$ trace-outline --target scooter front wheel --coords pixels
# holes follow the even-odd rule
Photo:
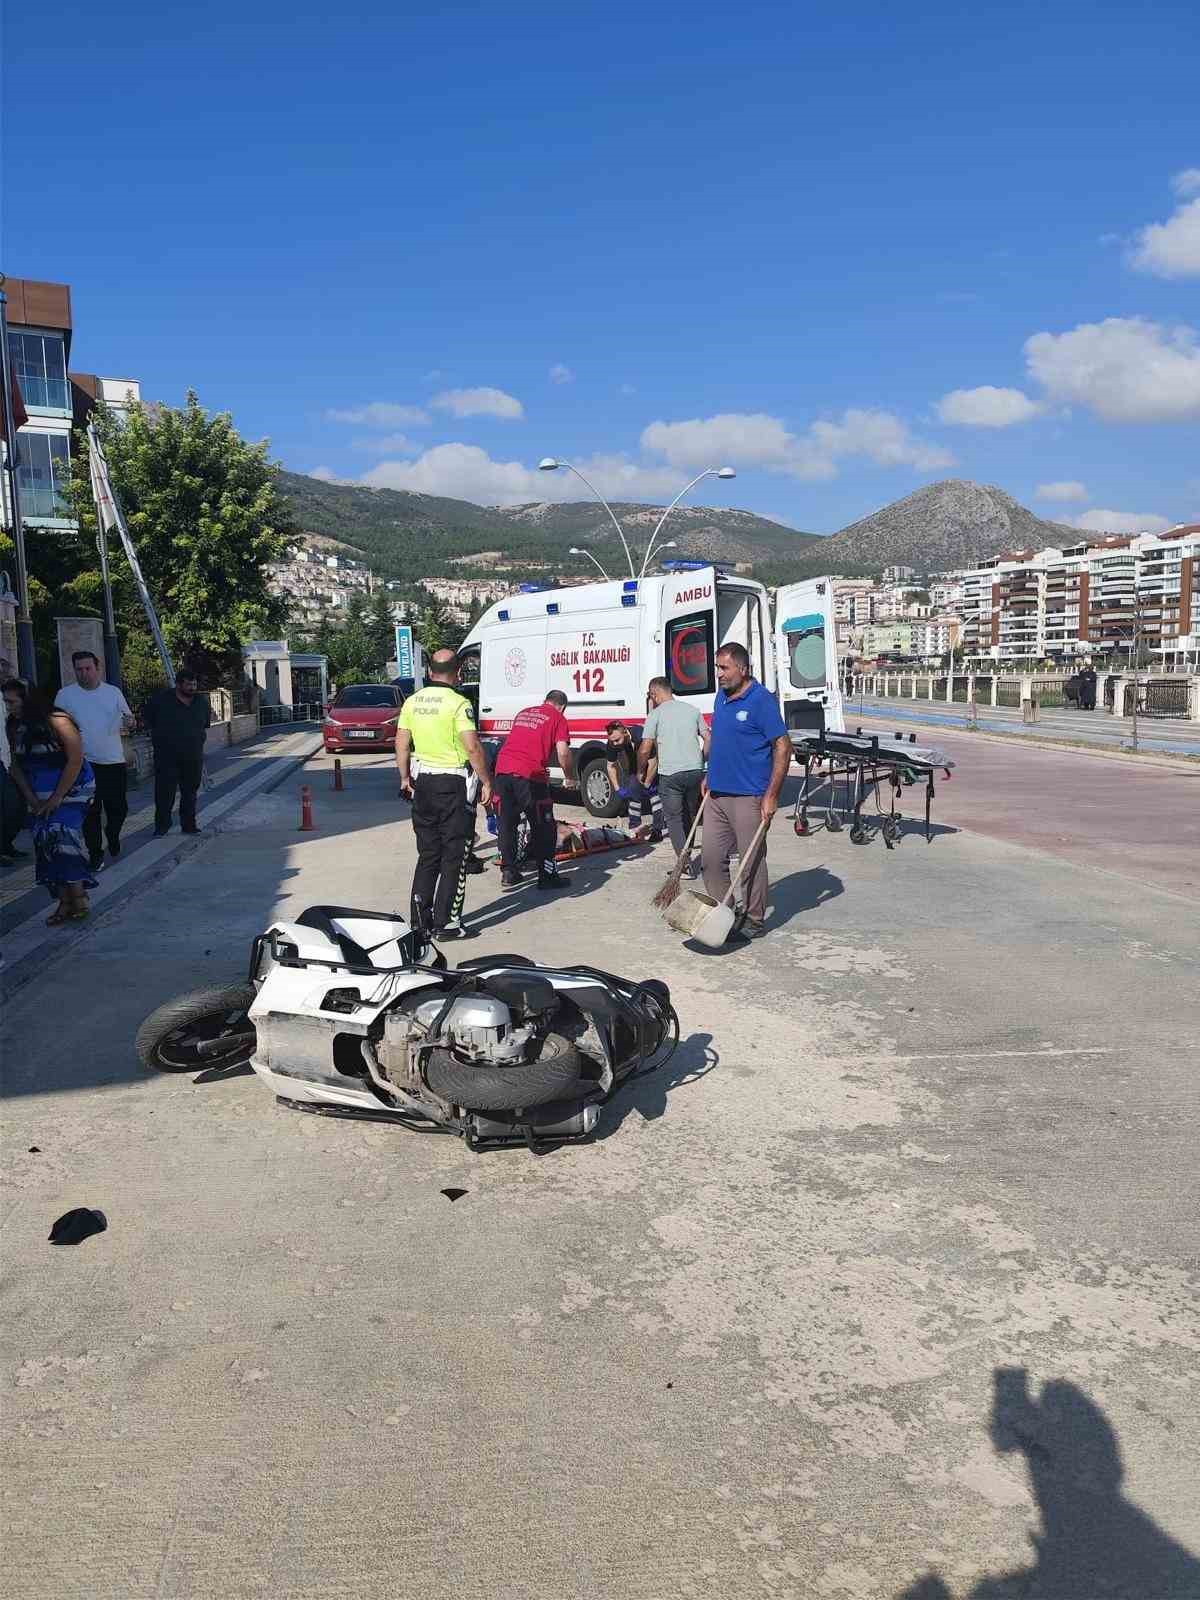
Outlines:
[[[139,1027],[135,1041],[136,1054],[143,1065],[152,1070],[172,1072],[192,1072],[207,1069],[223,1071],[248,1061],[255,1047],[255,1030],[247,1015],[257,993],[252,984],[240,983],[193,991],[168,1002],[150,1014]]]

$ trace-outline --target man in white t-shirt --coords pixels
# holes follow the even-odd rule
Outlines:
[[[121,735],[134,727],[133,715],[121,690],[101,680],[99,658],[92,652],[83,650],[72,653],[72,662],[77,682],[60,690],[54,703],[73,717],[81,731],[84,754],[95,772],[95,795],[84,818],[83,835],[89,851],[90,867],[96,871],[103,865],[102,828],[112,858],[120,855],[120,833],[127,814],[127,771]]]

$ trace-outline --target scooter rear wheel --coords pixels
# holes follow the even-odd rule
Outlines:
[[[424,1075],[431,1090],[441,1098],[473,1110],[514,1110],[537,1106],[568,1097],[579,1085],[583,1060],[576,1046],[564,1036],[551,1032],[545,1037],[538,1060],[509,1066],[481,1066],[460,1062],[449,1050],[435,1049],[430,1051]]]
[[[192,991],[164,1004],[148,1016],[139,1027],[135,1041],[136,1054],[145,1068],[170,1072],[193,1072],[205,1069],[226,1070],[247,1061],[254,1052],[254,1028],[246,1015],[256,996],[255,987],[247,982]]]

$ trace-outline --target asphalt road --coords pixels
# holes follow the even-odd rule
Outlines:
[[[780,1597],[785,1600],[1192,1598],[1200,1593],[1200,1340],[1195,1063],[1200,1034],[1194,859],[1165,882],[1161,840],[1120,860],[1120,832],[1145,816],[1144,775],[1116,786],[1102,862],[1080,860],[1046,815],[1077,780],[1015,755],[1021,822],[1005,823],[973,745],[934,814],[954,831],[855,848],[843,835],[772,833],[773,934],[762,943],[707,955],[689,953],[647,907],[667,867],[663,851],[614,853],[578,867],[569,897],[497,896],[494,873],[471,884],[481,932],[470,953],[508,949],[669,980],[684,1026],[676,1065],[609,1106],[596,1143],[537,1159],[519,1151],[474,1159],[456,1142],[278,1110],[252,1076],[205,1082],[143,1075],[130,1051],[136,1022],[170,994],[239,972],[254,931],[309,902],[403,904],[414,852],[389,771],[371,760],[349,763],[350,788],[333,796],[323,759],[248,805],[154,888],[108,916],[10,1005],[5,1063],[5,1594],[25,1600],[377,1597]],[[100,1206],[110,1228],[74,1249],[47,1245],[51,1221],[73,1205]],[[1181,774],[1155,790],[1155,807],[1189,819],[1195,780]],[[316,784],[318,833],[296,833],[298,783]]]

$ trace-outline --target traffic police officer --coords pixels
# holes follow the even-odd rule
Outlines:
[[[458,690],[459,662],[455,652],[444,648],[432,654],[426,686],[407,697],[399,717],[395,745],[401,792],[411,800],[411,813],[419,856],[412,884],[413,920],[426,918],[436,939],[467,937],[460,917],[465,884],[464,868],[469,845],[475,787],[485,807],[492,796],[487,758],[475,727],[470,702]]]

